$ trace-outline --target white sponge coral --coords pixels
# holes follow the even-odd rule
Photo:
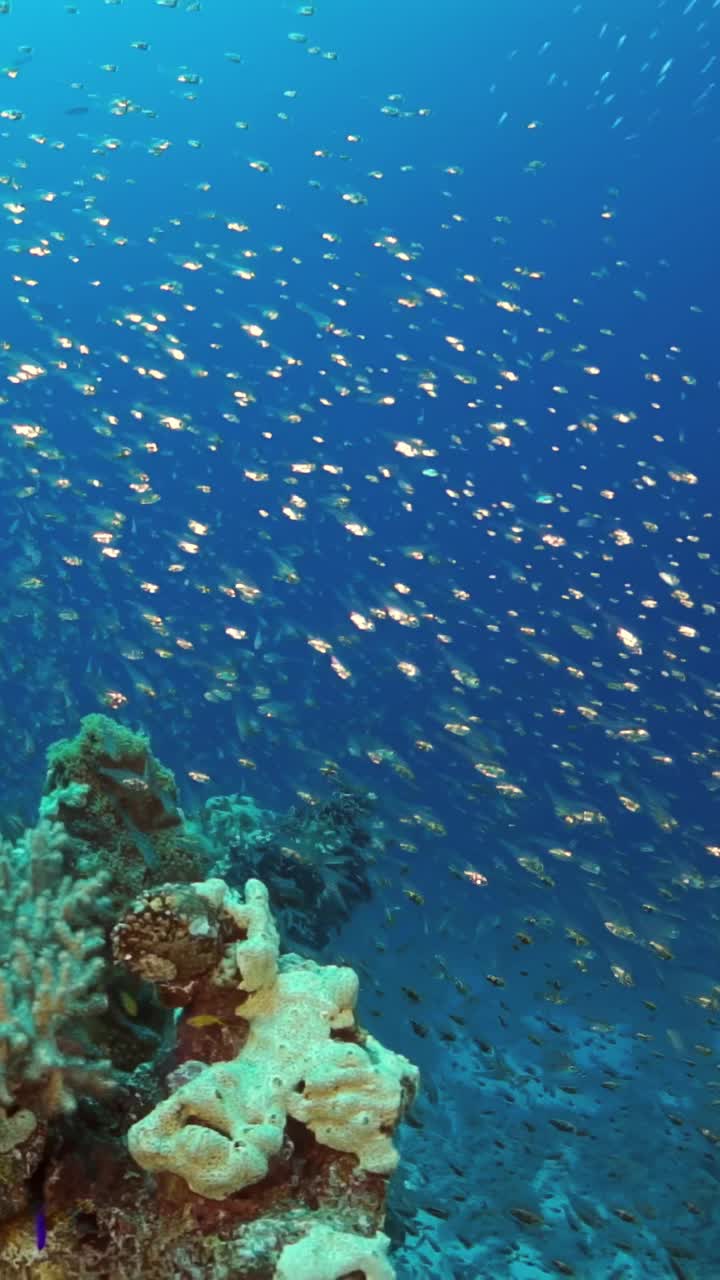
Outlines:
[[[367,1280],[393,1280],[395,1273],[387,1258],[389,1238],[380,1232],[368,1238],[318,1225],[300,1240],[284,1248],[280,1256],[273,1280],[339,1280],[352,1273],[361,1272]]]
[[[259,881],[249,881],[244,909],[229,892],[235,922],[243,918],[248,938],[234,945],[237,988],[252,992],[236,1010],[249,1023],[248,1037],[234,1061],[217,1063],[201,1071],[128,1131],[129,1150],[141,1168],[171,1172],[183,1178],[191,1190],[210,1199],[223,1199],[265,1178],[271,1159],[281,1151],[288,1115],[306,1125],[321,1144],[356,1156],[361,1171],[386,1175],[394,1170],[398,1157],[390,1136],[404,1108],[418,1088],[418,1071],[406,1058],[383,1048],[372,1036],[362,1036],[355,1027],[354,1012],[358,991],[357,975],[347,967],[323,966],[291,954],[277,960],[277,936],[267,905],[267,893]],[[219,880],[194,888],[222,903],[226,886]],[[233,951],[222,966],[221,985],[229,983]]]

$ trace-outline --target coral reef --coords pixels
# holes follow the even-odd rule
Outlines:
[[[0,1275],[11,1280],[38,1273],[56,1280],[291,1280],[385,1280],[393,1275],[383,1232],[388,1181],[398,1161],[392,1132],[418,1089],[417,1068],[358,1027],[354,1014],[359,982],[353,970],[282,952],[267,886],[250,877],[243,894],[222,879],[189,875],[206,850],[177,807],[173,779],[153,758],[146,740],[97,715],[85,719],[78,737],[52,747],[39,824],[15,845],[0,846],[0,1203]],[[172,880],[160,876],[176,857],[180,875]]]

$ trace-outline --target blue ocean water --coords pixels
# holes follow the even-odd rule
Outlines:
[[[357,907],[322,953],[359,969],[362,1022],[421,1067],[425,1089],[400,1137],[401,1164],[390,1191],[388,1226],[399,1277],[711,1277],[720,1274],[718,1227],[718,831],[717,247],[718,0],[552,1],[290,3],[14,0],[0,16],[0,190],[4,226],[0,293],[3,805],[8,820],[33,821],[48,745],[98,709],[150,734],[155,754],[175,771],[189,815],[213,796],[244,792],[275,811],[327,793],[335,774],[372,791],[385,839],[370,900]]]

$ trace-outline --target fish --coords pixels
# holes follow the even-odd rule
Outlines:
[[[33,818],[29,780],[42,774],[45,749],[90,709],[146,734],[175,776],[183,810],[148,776],[119,768],[107,733],[106,790],[147,884],[172,870],[137,820],[142,801],[157,800],[159,821],[200,831],[213,803],[240,797],[246,817],[211,849],[222,876],[269,875],[301,945],[321,918],[363,980],[364,1020],[432,1075],[433,1087],[411,1116],[391,1211],[406,1225],[398,1266],[410,1274],[451,1246],[457,1274],[501,1273],[528,1240],[537,1269],[571,1275],[612,1274],[625,1247],[639,1273],[716,1266],[703,1207],[715,1189],[719,844],[712,805],[720,788],[715,425],[720,419],[715,340],[714,244],[704,167],[691,162],[712,136],[719,92],[709,4],[653,5],[630,32],[609,13],[538,11],[530,32],[500,5],[486,41],[481,8],[420,38],[410,15],[378,16],[379,45],[358,39],[350,10],[329,28],[319,5],[269,12],[261,33],[230,47],[211,6],[167,0],[151,35],[126,4],[123,51],[107,4],[96,24],[74,4],[58,16],[58,49],[13,44],[10,0],[0,0],[6,27],[0,198],[9,316],[0,336],[0,573],[3,829],[13,841]],[[342,775],[377,799],[362,844],[287,831],[272,852],[259,812],[320,811]],[[133,1042],[156,1051],[143,1003],[118,987],[117,1019]],[[415,74],[430,42],[451,75]],[[46,76],[59,102],[51,121],[34,75]],[[586,1133],[593,1138],[592,1186],[577,1155]],[[67,51],[80,41],[91,65],[83,82]],[[35,1216],[36,1248],[46,1249],[47,1222]],[[667,1170],[664,1191],[646,1172]]]

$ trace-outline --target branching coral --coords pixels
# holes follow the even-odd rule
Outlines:
[[[0,1106],[7,1111],[22,1099],[33,1113],[46,1116],[75,1108],[77,1090],[99,1090],[109,1083],[110,1063],[97,1059],[82,1041],[81,1023],[107,1006],[102,987],[104,934],[96,925],[106,883],[103,875],[83,875],[66,870],[64,861],[69,839],[61,825],[44,820],[15,845],[0,845]],[[6,1117],[2,1125],[6,1143],[12,1126]],[[14,1132],[19,1126],[15,1112]]]

